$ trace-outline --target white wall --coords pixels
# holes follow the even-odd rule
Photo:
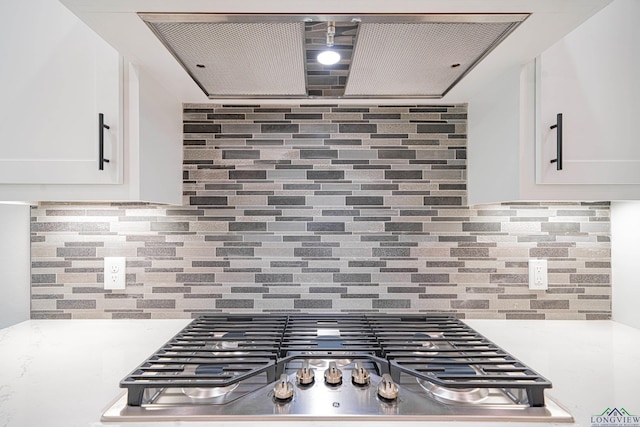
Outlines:
[[[640,202],[612,202],[611,209],[612,279],[612,319],[628,325],[640,328],[640,277],[639,273],[640,259]]]
[[[0,329],[29,319],[30,315],[30,206],[26,205],[6,204],[0,204]]]

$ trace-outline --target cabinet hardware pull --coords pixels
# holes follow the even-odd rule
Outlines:
[[[104,163],[109,163],[109,160],[104,157],[104,129],[110,129],[110,126],[104,123],[104,114],[99,112],[99,170],[104,170]]]
[[[557,155],[556,159],[552,159],[549,163],[556,163],[557,170],[562,170],[562,146],[563,140],[562,142],[563,134],[563,117],[562,113],[557,113],[557,124],[550,126],[550,129],[557,129],[556,143],[557,147]]]

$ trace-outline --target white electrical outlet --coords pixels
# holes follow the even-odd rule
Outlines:
[[[104,289],[118,290],[125,289],[126,281],[126,261],[125,257],[104,257]]]
[[[548,287],[548,275],[547,260],[541,259],[529,259],[529,289],[534,290],[546,290]]]

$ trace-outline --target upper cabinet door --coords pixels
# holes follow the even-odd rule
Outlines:
[[[2,60],[0,67],[0,85],[2,96],[0,103],[0,184],[114,184],[122,181],[122,67],[119,54],[56,0],[1,1],[0,15],[7,17],[0,31],[0,53]],[[109,128],[104,128],[104,157],[110,161],[99,171],[99,113],[104,114],[104,122]]]
[[[604,9],[542,54],[537,63],[537,149],[536,182],[540,184],[640,184],[640,147],[637,128],[640,115],[640,49],[640,27],[637,23],[637,18],[640,14],[640,3],[636,0],[616,0]],[[557,170],[557,163],[549,162],[557,157],[557,128],[550,129],[556,122],[558,113],[562,113],[562,170]]]

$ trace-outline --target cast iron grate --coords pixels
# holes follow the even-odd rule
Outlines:
[[[128,405],[141,406],[145,390],[164,388],[182,388],[227,387],[259,374],[266,373],[268,381],[275,381],[279,347],[287,320],[287,316],[253,315],[206,315],[193,321],[120,382],[120,386],[128,389]]]
[[[383,349],[383,356],[389,361],[391,376],[398,379],[401,372],[443,387],[454,389],[489,388],[526,390],[528,406],[544,406],[544,388],[551,388],[551,382],[503,350],[495,344],[456,318],[439,316],[368,316],[370,324]]]
[[[368,359],[376,364],[381,372],[390,374],[398,382],[402,373],[449,389],[496,388],[510,393],[514,390],[526,392],[525,403],[531,406],[544,406],[544,389],[552,387],[549,381],[458,319],[443,315],[379,315],[327,314],[257,315],[206,315],[194,320],[135,370],[121,381],[120,386],[128,389],[128,405],[140,407],[146,390],[180,387],[227,387],[260,374],[266,374],[267,382],[272,382],[284,371],[286,363],[295,359]]]
[[[343,356],[347,353],[352,354],[369,354],[381,356],[382,350],[373,331],[365,315],[295,315],[289,317],[281,346],[279,350],[281,358],[293,354],[333,356]]]

